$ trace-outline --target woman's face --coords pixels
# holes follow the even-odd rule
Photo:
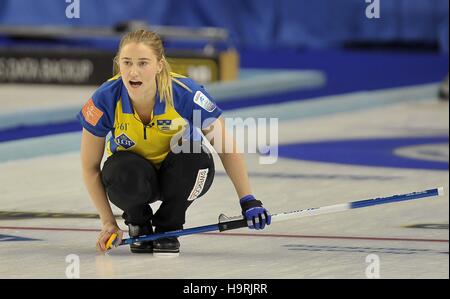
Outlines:
[[[162,62],[158,60],[152,49],[148,46],[142,43],[128,43],[121,49],[119,59],[119,66],[121,75],[128,92],[132,98],[141,98],[151,92],[156,90],[156,75],[162,70]]]

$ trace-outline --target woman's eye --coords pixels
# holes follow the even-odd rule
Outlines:
[[[139,65],[143,67],[148,65],[148,63],[146,62],[140,62]]]
[[[129,61],[125,61],[122,63],[126,66],[130,66],[131,64],[131,62]]]

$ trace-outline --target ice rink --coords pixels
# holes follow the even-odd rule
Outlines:
[[[443,186],[446,196],[378,206],[276,223],[259,232],[243,229],[220,233],[207,233],[180,237],[181,252],[178,258],[157,258],[150,255],[132,255],[126,246],[116,248],[104,256],[95,252],[95,243],[100,226],[99,220],[92,217],[95,211],[82,182],[79,149],[80,131],[0,142],[0,278],[64,278],[75,257],[80,261],[80,278],[296,278],[369,278],[373,277],[386,278],[449,278],[449,202],[448,192],[449,182],[448,161],[449,103],[433,98],[434,86],[426,86],[342,95],[307,101],[299,101],[227,111],[226,117],[279,117],[279,156],[275,164],[262,165],[258,154],[247,154],[248,167],[254,193],[272,213],[329,205],[423,190]],[[186,228],[216,223],[219,214],[240,215],[240,208],[233,186],[216,158],[216,176],[211,190],[188,209]],[[31,94],[48,99],[59,93],[66,98],[69,105],[80,106],[89,98],[90,89],[57,90],[40,86],[21,89],[22,96],[13,95],[20,100],[7,106],[0,116],[6,119],[20,109],[35,112],[39,110],[25,100]],[[61,102],[49,103],[39,109],[62,108]],[[2,87],[0,93],[4,99],[15,87]],[[118,219],[119,225],[125,230],[122,220]],[[370,270],[378,266],[376,273]]]

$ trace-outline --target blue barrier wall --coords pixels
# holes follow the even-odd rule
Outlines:
[[[442,51],[448,54],[448,18],[449,0],[380,0],[380,19],[368,19],[365,12],[368,5],[365,0],[181,0],[80,0],[80,19],[67,19],[65,12],[68,5],[65,0],[0,0],[0,25],[53,25],[76,26],[110,26],[132,19],[144,20],[153,25],[202,26],[213,26],[226,28],[230,31],[232,39],[238,47],[281,48],[320,48],[341,47],[347,42],[438,42]]]

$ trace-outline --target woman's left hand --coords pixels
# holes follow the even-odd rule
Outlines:
[[[261,201],[255,199],[255,197],[251,195],[248,195],[240,199],[240,203],[242,210],[242,215],[246,218],[249,229],[255,229],[257,230],[264,229],[266,225],[270,225],[271,221],[271,216],[267,209],[264,208]]]

